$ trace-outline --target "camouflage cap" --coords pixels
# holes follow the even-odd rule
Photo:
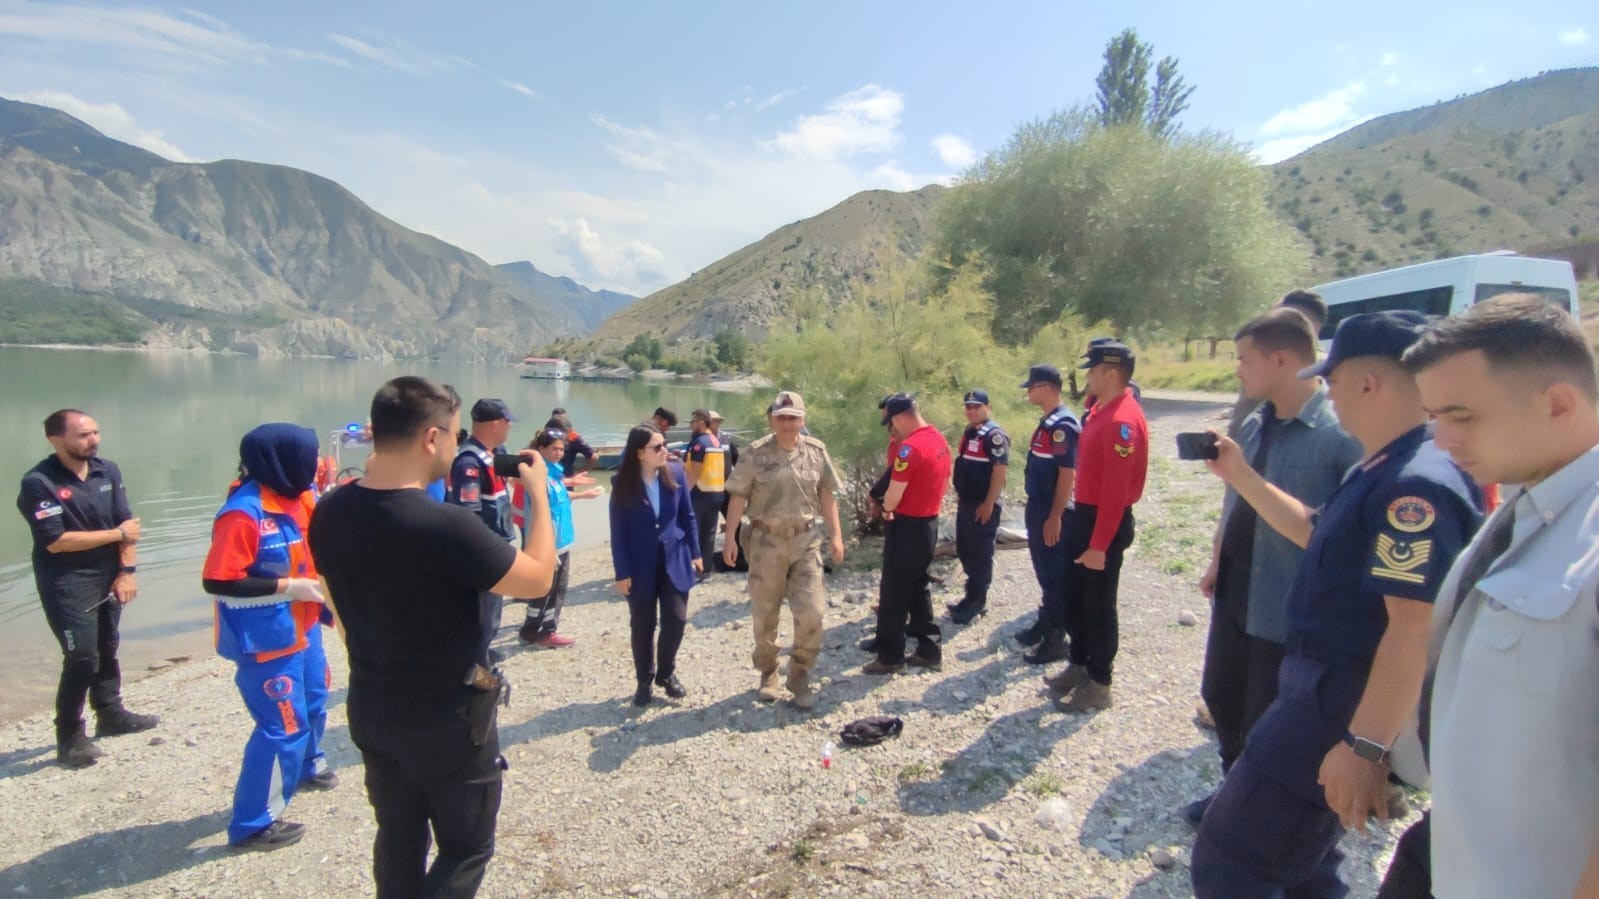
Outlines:
[[[792,391],[783,391],[778,394],[771,407],[770,414],[777,416],[785,416],[804,417],[806,413],[805,405],[803,399],[799,393]]]

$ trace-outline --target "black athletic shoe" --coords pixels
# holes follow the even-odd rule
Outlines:
[[[321,791],[331,791],[337,787],[339,780],[337,775],[333,770],[329,769],[303,779],[300,788]]]
[[[104,753],[89,740],[81,724],[73,733],[64,739],[58,740],[57,749],[57,762],[64,767],[75,769],[93,766]]]
[[[687,691],[675,674],[675,673],[663,677],[656,677],[655,684],[662,687],[668,697],[674,699],[683,699],[686,695]]]
[[[305,828],[301,824],[282,820],[278,820],[255,834],[240,841],[230,844],[230,848],[239,851],[270,851],[286,847],[298,842],[304,837]]]
[[[96,737],[116,736],[146,731],[154,728],[159,722],[159,716],[138,714],[122,709],[96,715]]]

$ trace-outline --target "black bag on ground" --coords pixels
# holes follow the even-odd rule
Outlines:
[[[871,716],[851,722],[842,729],[840,737],[843,743],[853,746],[869,746],[878,744],[890,738],[898,737],[903,730],[903,722],[899,717],[879,716]]]

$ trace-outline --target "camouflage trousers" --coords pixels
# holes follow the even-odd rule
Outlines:
[[[821,532],[816,528],[789,536],[777,536],[757,527],[748,532],[746,549],[749,559],[749,589],[755,643],[752,659],[755,668],[763,674],[777,669],[779,651],[777,636],[782,602],[787,598],[794,623],[794,638],[789,660],[788,679],[790,683],[803,683],[814,665],[822,644],[822,617],[825,595]]]

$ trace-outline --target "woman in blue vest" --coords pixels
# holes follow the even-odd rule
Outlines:
[[[271,850],[296,843],[303,835],[303,825],[283,820],[282,815],[298,788],[332,789],[338,780],[327,764],[319,743],[325,729],[329,671],[318,623],[332,623],[305,537],[314,505],[318,442],[313,430],[290,424],[264,424],[247,433],[240,443],[240,476],[214,519],[212,543],[203,570],[204,589],[215,595],[215,637],[218,654],[237,664],[236,683],[256,725],[245,749],[228,835],[230,847],[245,850]]]
[[[651,702],[652,684],[661,686],[670,698],[682,698],[687,692],[675,673],[675,660],[686,627],[688,594],[703,568],[697,528],[682,465],[668,460],[664,436],[653,425],[636,425],[628,435],[618,473],[614,476],[610,516],[611,543],[616,589],[628,600],[632,651],[637,683],[633,704],[644,707]],[[659,618],[659,640],[656,646],[655,630]]]

